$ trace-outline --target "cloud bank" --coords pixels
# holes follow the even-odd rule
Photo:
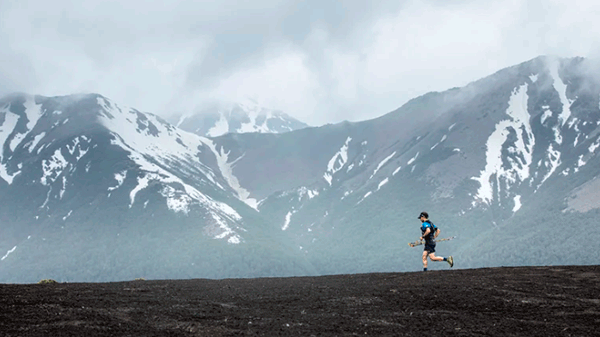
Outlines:
[[[568,1],[546,0],[489,2],[461,0],[397,1],[342,1],[257,0],[250,2],[228,0],[214,1],[79,1],[3,0],[0,6],[0,95],[16,91],[49,96],[85,92],[96,92],[129,106],[163,115],[192,111],[212,101],[239,101],[251,96],[267,107],[279,109],[311,125],[375,118],[397,108],[410,99],[430,91],[441,91],[466,84],[506,67],[543,55],[596,57],[600,52],[600,2],[578,0]]]

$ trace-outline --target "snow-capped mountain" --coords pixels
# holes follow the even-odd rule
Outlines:
[[[55,102],[48,99],[22,96],[5,103],[1,112],[4,117],[1,142],[7,145],[2,156],[1,177],[11,186],[16,177],[18,183],[30,176],[39,176],[39,182],[49,190],[40,209],[48,211],[52,204],[61,200],[75,171],[80,168],[89,173],[93,163],[86,154],[99,145],[92,135],[87,134],[87,127],[105,127],[110,145],[128,153],[127,157],[137,168],[132,173],[127,166],[114,173],[113,184],[107,187],[107,198],[120,188],[129,176],[136,186],[129,192],[129,209],[135,205],[137,193],[148,187],[150,183],[161,184],[161,194],[165,199],[165,205],[175,212],[189,213],[191,205],[200,205],[208,209],[217,222],[222,223],[225,231],[233,234],[229,239],[234,242],[240,238],[227,226],[227,222],[241,219],[238,213],[225,203],[217,201],[201,192],[195,187],[210,185],[216,189],[225,189],[229,186],[208,167],[196,158],[206,152],[216,154],[215,146],[210,140],[177,130],[154,115],[143,114],[134,109],[122,108],[102,96],[81,96],[76,104],[97,104],[97,109],[72,110],[72,105],[63,110],[61,106],[52,106]],[[38,155],[41,165],[22,165],[30,154]],[[55,146],[64,139],[69,138],[62,146]],[[45,124],[44,128],[38,127],[38,122]],[[92,124],[90,119],[95,119],[96,125]]]
[[[303,128],[283,133],[227,133],[213,138],[188,132],[153,115],[121,106],[100,95],[53,97],[14,95],[0,100],[0,142],[3,146],[0,170],[0,220],[2,224],[0,274],[3,280],[33,280],[55,276],[73,280],[134,278],[231,277],[266,275],[294,275],[409,270],[421,270],[420,250],[406,246],[420,236],[418,213],[428,211],[444,237],[457,235],[457,239],[438,244],[438,255],[454,255],[456,269],[482,266],[597,263],[600,253],[593,250],[581,253],[582,234],[588,244],[600,240],[600,231],[595,226],[600,208],[600,155],[600,73],[591,60],[538,57],[464,86],[417,97],[396,110],[368,121]],[[431,269],[447,267],[433,263]]]
[[[600,74],[591,62],[580,58],[570,59],[540,57],[499,72],[461,88],[431,93],[414,99],[397,110],[373,120],[300,130],[288,134],[255,136],[233,135],[216,139],[236,162],[232,172],[255,199],[259,200],[259,211],[274,218],[273,228],[286,232],[319,270],[325,273],[407,269],[419,269],[419,259],[413,250],[395,248],[419,237],[419,223],[414,217],[423,210],[429,210],[433,221],[443,226],[442,235],[458,235],[460,239],[440,245],[444,254],[455,253],[463,266],[484,266],[492,264],[545,263],[592,263],[599,255],[582,257],[576,250],[575,232],[570,233],[576,222],[593,221],[600,208],[600,193],[595,190],[600,172]],[[600,240],[600,230],[592,229],[586,235]]]
[[[219,136],[229,133],[251,133],[255,132],[264,133],[283,133],[308,127],[308,125],[280,111],[265,108],[259,105],[255,100],[249,99],[240,103],[218,104],[201,110],[194,113],[178,114],[170,116],[167,120],[176,126],[182,129],[202,136],[213,137]]]
[[[193,246],[216,240],[224,243],[216,248],[249,243],[253,247],[253,237],[267,235],[260,229],[261,219],[252,221],[253,214],[243,217],[245,213],[256,213],[231,174],[227,156],[212,140],[181,130],[151,114],[120,106],[101,95],[84,95],[52,98],[20,94],[7,97],[0,101],[0,143],[3,147],[0,163],[0,210],[3,232],[0,245],[5,252],[0,268],[7,267],[12,261],[23,270],[24,261],[40,260],[42,255],[52,260],[70,259],[93,270],[89,264],[97,263],[97,255],[90,260],[78,261],[78,256],[88,256],[90,251],[104,252],[108,248],[115,259],[138,254],[156,244],[149,256],[161,253],[168,259],[185,260],[214,252]],[[190,256],[180,258],[171,256],[178,241],[177,249],[185,247]],[[157,261],[146,260],[141,265],[156,265]],[[133,274],[123,264],[123,268],[122,275]],[[57,249],[70,251],[65,255],[55,253]],[[258,273],[270,272],[260,267]],[[67,277],[76,277],[66,272]]]

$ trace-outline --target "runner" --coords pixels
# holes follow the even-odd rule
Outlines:
[[[432,261],[447,261],[451,268],[453,265],[453,257],[449,256],[448,258],[444,257],[439,257],[435,256],[435,245],[436,247],[435,238],[440,234],[440,229],[435,226],[430,220],[427,212],[421,212],[418,218],[422,223],[421,230],[422,234],[420,238],[421,240],[425,240],[425,244],[423,253],[422,257],[423,263],[423,271],[427,271],[428,262],[427,260],[428,256]]]

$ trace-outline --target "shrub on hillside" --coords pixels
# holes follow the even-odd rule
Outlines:
[[[52,279],[43,279],[39,281],[38,284],[47,284],[56,283],[58,282]]]

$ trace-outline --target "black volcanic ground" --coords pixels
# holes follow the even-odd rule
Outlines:
[[[106,283],[0,284],[0,332],[2,336],[243,336],[362,336],[366,335],[411,336],[600,336],[600,266],[558,266],[554,267],[513,267],[401,273],[383,273],[311,277],[210,280],[205,279],[141,281]]]

